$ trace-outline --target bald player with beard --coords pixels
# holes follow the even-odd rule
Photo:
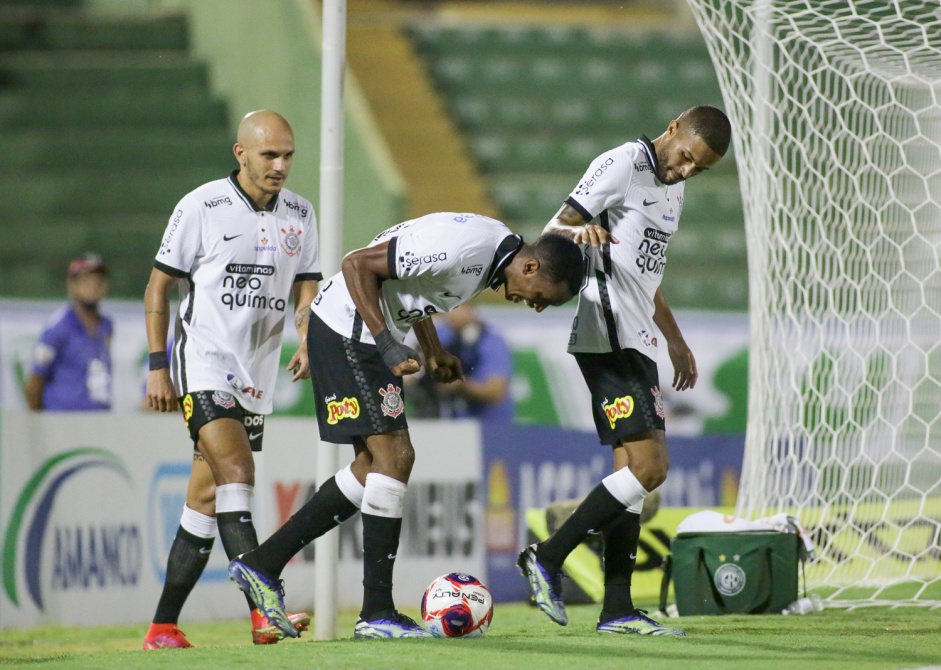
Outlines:
[[[226,178],[206,183],[182,198],[170,218],[143,298],[150,359],[146,396],[150,408],[164,412],[182,411],[194,448],[186,502],[169,556],[164,588],[143,649],[192,647],[177,625],[183,605],[206,566],[217,530],[229,560],[258,546],[251,510],[254,480],[254,451],[261,451],[265,415],[271,412],[287,304],[293,300],[294,323],[301,343],[290,362],[294,381],[309,378],[306,338],[309,311],[321,276],[316,218],[311,202],[284,188],[296,147],[290,123],[273,111],[262,110],[246,114],[240,125],[233,151],[239,167]],[[248,600],[254,644],[273,644],[284,636]],[[170,290],[178,287],[180,299],[171,354],[167,356]],[[298,631],[307,630],[311,618],[305,614],[289,615]]]

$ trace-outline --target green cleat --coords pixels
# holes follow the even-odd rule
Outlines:
[[[529,546],[520,553],[517,564],[523,574],[528,580],[534,601],[540,610],[556,623],[563,626],[568,625],[568,619],[562,595],[561,584],[562,570],[549,571],[540,564],[536,556],[536,544]]]

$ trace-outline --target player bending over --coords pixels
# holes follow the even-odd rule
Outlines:
[[[369,246],[350,253],[343,261],[342,271],[327,281],[311,307],[308,347],[320,435],[325,442],[353,444],[354,461],[325,482],[311,499],[262,545],[231,562],[228,573],[285,635],[297,634],[285,613],[279,577],[287,562],[308,543],[362,510],[364,565],[364,599],[354,634],[356,638],[429,637],[427,630],[396,610],[392,595],[392,574],[400,536],[404,498],[415,455],[408,431],[402,377],[420,370],[419,353],[402,343],[407,332],[414,327],[429,373],[442,383],[464,378],[459,359],[442,349],[431,316],[451,310],[487,289],[504,287],[506,300],[525,303],[539,313],[548,306],[565,304],[578,292],[583,277],[579,246],[559,235],[545,235],[529,245],[498,221],[475,214],[437,213],[399,224],[378,235]]]

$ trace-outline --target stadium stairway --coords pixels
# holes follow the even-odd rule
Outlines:
[[[113,297],[141,298],[164,227],[177,200],[200,183],[226,175],[234,165],[225,103],[210,94],[206,66],[189,56],[186,19],[172,15],[149,19],[104,19],[91,16],[78,0],[0,0],[0,160],[7,167],[0,176],[0,206],[6,213],[0,226],[0,295],[7,297],[62,297],[66,260],[87,249],[101,252],[111,271]]]
[[[464,139],[435,91],[409,41],[396,24],[357,23],[354,19],[348,28],[347,49],[349,63],[361,84],[365,95],[376,116],[377,123],[408,184],[408,217],[415,217],[435,211],[453,211],[472,212],[495,216],[497,211],[489,194],[485,180],[473,164]]]

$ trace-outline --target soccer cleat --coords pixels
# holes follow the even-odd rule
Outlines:
[[[257,645],[270,644],[275,644],[284,638],[284,634],[275,626],[271,624],[268,620],[258,609],[254,609],[251,613],[253,643]],[[287,617],[294,625],[299,634],[309,630],[311,618],[307,613],[297,613],[295,614],[287,613]]]
[[[186,639],[185,634],[177,628],[176,624],[170,623],[158,624],[152,623],[147,633],[142,648],[145,650],[191,648],[194,646]]]
[[[517,563],[523,575],[528,579],[534,601],[540,610],[547,614],[551,620],[560,625],[564,626],[568,624],[568,619],[562,595],[561,578],[563,574],[561,570],[551,571],[545,569],[538,561],[536,555],[536,545],[534,544],[521,551]]]
[[[391,618],[380,618],[370,621],[358,620],[354,629],[354,639],[422,638],[432,637],[432,634],[408,616],[395,611]]]
[[[647,616],[647,611],[638,609],[632,614],[603,623],[599,623],[596,628],[596,632],[605,633],[633,634],[659,636],[685,636],[685,630],[664,626]]]
[[[299,638],[298,631],[288,617],[284,609],[283,594],[283,582],[268,577],[259,571],[255,570],[236,559],[230,562],[228,569],[230,579],[236,582],[240,589],[248,595],[268,620],[272,624],[286,637]]]

